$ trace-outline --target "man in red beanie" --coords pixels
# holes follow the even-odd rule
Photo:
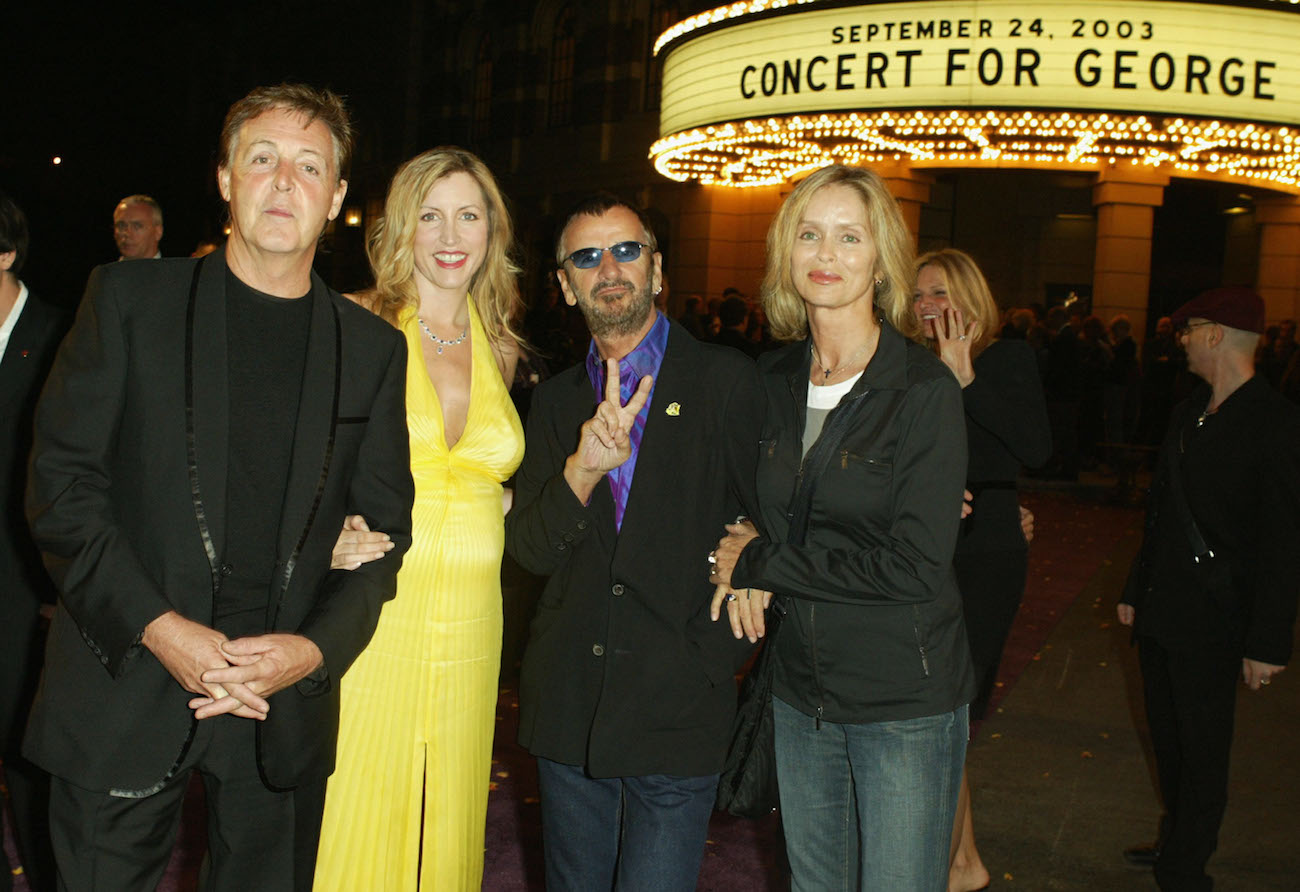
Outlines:
[[[1291,560],[1300,537],[1300,412],[1254,373],[1254,352],[1264,325],[1264,302],[1249,288],[1225,287],[1205,292],[1180,308],[1172,318],[1192,372],[1206,382],[1173,411],[1149,499],[1144,541],[1117,609],[1120,622],[1132,627],[1139,649],[1147,713],[1165,811],[1156,845],[1126,850],[1129,863],[1154,866],[1156,881],[1162,890],[1211,890],[1213,882],[1204,869],[1214,850],[1226,802],[1229,759],[1238,678],[1252,691],[1265,690],[1290,659],[1299,589]]]

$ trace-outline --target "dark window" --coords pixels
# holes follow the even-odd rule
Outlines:
[[[490,36],[484,35],[479,44],[476,57],[474,76],[473,123],[472,132],[475,139],[483,139],[489,135],[491,118],[493,69]]]
[[[575,17],[572,6],[566,6],[556,16],[552,42],[549,105],[549,122],[551,126],[571,124],[573,105],[575,49],[574,24]]]
[[[645,110],[652,111],[659,109],[661,85],[665,57],[666,53],[654,54],[654,44],[662,34],[678,20],[675,4],[657,1],[652,4],[649,21],[647,47],[647,60],[645,68]]]

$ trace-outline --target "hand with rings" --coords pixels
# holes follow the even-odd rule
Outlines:
[[[1272,676],[1286,669],[1284,665],[1270,664],[1248,658],[1243,658],[1242,665],[1242,676],[1244,682],[1250,690],[1258,690],[1262,687],[1270,684]]]
[[[975,377],[971,352],[972,344],[971,338],[975,332],[976,322],[965,323],[962,310],[951,307],[943,310],[943,319],[935,319],[935,335],[940,357],[953,373],[963,388],[969,385]]]

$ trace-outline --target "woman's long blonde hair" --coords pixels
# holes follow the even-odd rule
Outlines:
[[[819,169],[801,181],[782,204],[767,233],[767,264],[761,291],[764,308],[773,336],[786,341],[804,338],[808,330],[806,308],[792,278],[791,257],[800,224],[814,193],[825,186],[843,185],[855,190],[863,202],[871,235],[878,252],[873,276],[880,281],[873,290],[873,305],[892,326],[907,337],[917,340],[921,339],[921,329],[911,309],[914,249],[912,236],[906,227],[896,201],[880,177],[870,170],[835,164]]]
[[[418,306],[419,300],[415,279],[414,240],[422,201],[436,182],[454,173],[465,172],[477,182],[483,194],[487,210],[488,236],[485,257],[471,280],[469,290],[489,339],[496,343],[523,344],[523,339],[514,326],[522,309],[517,279],[520,270],[509,255],[513,246],[513,228],[505,201],[493,176],[484,163],[473,154],[454,146],[442,146],[424,152],[403,164],[394,175],[386,200],[384,216],[371,225],[366,250],[375,279],[375,286],[360,297],[371,310],[396,326],[405,312]]]
[[[966,322],[975,322],[971,346],[972,355],[978,354],[995,339],[999,330],[1000,313],[984,276],[975,260],[965,252],[951,247],[928,252],[917,259],[915,267],[917,276],[925,266],[933,266],[942,272],[946,283],[948,299],[953,308],[961,311]]]

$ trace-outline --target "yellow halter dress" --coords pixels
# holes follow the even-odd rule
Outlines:
[[[422,336],[413,312],[401,324],[409,350],[406,401],[415,492],[412,546],[399,573],[397,597],[384,606],[373,640],[341,681],[341,719],[337,767],[329,782],[314,888],[319,890],[478,890],[482,882],[485,825],[502,634],[500,571],[504,540],[501,485],[521,462],[525,443],[522,428],[471,298],[472,363],[469,410],[464,432],[453,448],[447,448],[439,399],[422,360]]]

